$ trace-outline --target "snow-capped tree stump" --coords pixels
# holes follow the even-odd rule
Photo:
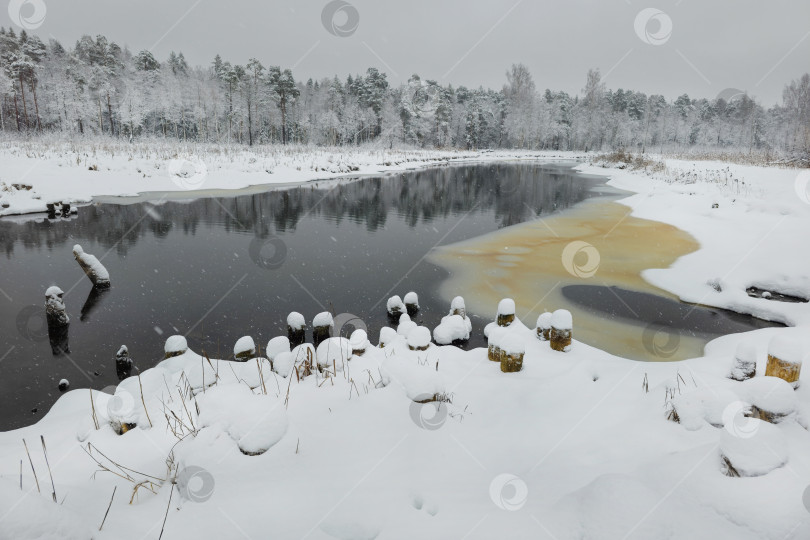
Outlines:
[[[551,320],[551,328],[549,334],[549,339],[551,348],[556,351],[567,352],[570,348],[572,341],[572,318],[571,314],[568,310],[560,309],[553,312]]]
[[[400,317],[403,313],[407,313],[407,309],[401,298],[397,294],[388,299],[386,306],[388,315],[393,321],[399,321]]]
[[[306,339],[306,325],[304,316],[297,312],[291,312],[287,318],[287,330],[289,343],[291,348],[294,348],[305,343]]]
[[[509,298],[505,298],[500,301],[498,305],[496,322],[499,327],[506,327],[512,324],[515,318],[515,303],[513,299]]]
[[[516,335],[510,335],[503,336],[500,346],[500,363],[501,371],[505,373],[512,373],[522,371],[523,360],[525,352],[525,346],[522,340]]]
[[[427,327],[421,326],[417,326],[409,332],[406,339],[408,346],[411,351],[424,351],[428,349],[431,343],[431,332]]]
[[[551,325],[552,313],[548,312],[544,312],[538,317],[536,325],[536,330],[537,338],[542,341],[548,341],[550,338]]]
[[[121,381],[129,377],[131,373],[133,362],[128,353],[128,349],[125,345],[121,345],[115,356],[116,373],[119,381]]]
[[[45,291],[46,305],[46,316],[48,327],[52,326],[57,327],[68,325],[70,320],[67,314],[63,298],[64,292],[57,286],[51,286]]]
[[[74,257],[87,276],[92,281],[94,287],[102,288],[106,288],[110,286],[110,277],[108,271],[99,261],[95,256],[84,252],[81,246],[77,244],[73,246],[73,251]]]
[[[63,298],[64,293],[58,286],[52,286],[47,289],[45,294],[46,300],[46,317],[49,341],[53,354],[57,356],[64,353],[70,353],[68,337],[70,319],[67,314]]]
[[[359,329],[355,329],[349,339],[352,355],[357,356],[362,356],[370,344],[365,330]]]
[[[737,347],[729,376],[729,378],[738,381],[743,381],[751,378],[756,375],[756,346],[751,342],[742,342]]]
[[[458,315],[466,319],[466,307],[464,299],[460,296],[456,296],[451,302],[450,315]]]
[[[164,359],[167,359],[178,356],[183,355],[188,349],[187,341],[185,337],[181,335],[173,335],[168,338],[164,346]]]
[[[406,310],[410,317],[413,317],[418,312],[420,308],[418,300],[418,295],[414,292],[408,292],[404,298],[404,302]]]
[[[244,362],[252,358],[256,357],[256,348],[254,340],[251,336],[244,336],[238,339],[234,346],[234,350],[233,352],[235,360]]]
[[[313,320],[313,344],[316,349],[320,343],[329,338],[332,337],[332,330],[334,326],[334,321],[330,312],[322,312],[317,314]]]
[[[391,343],[397,338],[398,334],[396,330],[390,327],[381,327],[379,335],[379,348],[383,348],[387,345]]]
[[[495,362],[500,362],[501,358],[500,339],[504,330],[498,327],[492,327],[489,331],[487,353],[488,360]]]
[[[798,400],[791,384],[777,377],[767,376],[753,378],[744,382],[738,392],[742,399],[751,404],[752,416],[773,424],[777,424],[789,417],[795,417],[799,406]]]
[[[770,341],[768,349],[768,359],[765,374],[767,376],[779,377],[792,385],[794,389],[798,388],[800,375],[802,364],[803,352],[801,344],[793,339],[778,335]]]

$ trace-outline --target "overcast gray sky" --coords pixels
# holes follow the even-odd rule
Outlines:
[[[45,21],[34,32],[45,38],[52,36],[71,46],[81,34],[103,34],[134,51],[150,48],[161,61],[173,50],[183,52],[192,65],[208,65],[217,53],[234,63],[244,63],[253,55],[267,65],[292,66],[298,79],[358,73],[373,65],[386,72],[393,83],[404,81],[412,74],[456,85],[502,87],[508,65],[521,61],[530,68],[539,89],[549,88],[580,92],[590,67],[600,68],[609,88],[630,88],[673,98],[684,92],[694,97],[714,97],[727,87],[744,89],[767,105],[780,101],[783,84],[810,70],[810,0],[667,0],[652,2],[637,0],[577,0],[571,1],[505,0],[491,1],[461,0],[349,0],[350,6],[337,11],[333,20],[337,29],[352,24],[353,8],[360,19],[355,30],[342,38],[327,31],[321,17],[328,0],[228,0],[32,0],[46,3]],[[0,26],[12,24],[8,10],[1,11]]]

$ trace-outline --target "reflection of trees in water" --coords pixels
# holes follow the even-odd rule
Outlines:
[[[317,182],[291,189],[230,198],[204,199],[181,203],[118,205],[106,204],[81,207],[77,218],[49,221],[43,217],[20,223],[0,219],[0,244],[9,258],[18,240],[25,248],[48,248],[77,241],[74,238],[88,238],[108,249],[114,246],[122,256],[145,235],[164,239],[173,230],[182,230],[184,234],[196,235],[200,223],[220,223],[226,231],[243,231],[267,236],[273,228],[278,232],[294,230],[301,219],[309,215],[318,216],[339,224],[345,220],[365,224],[369,232],[384,227],[391,212],[401,215],[411,227],[470,211],[481,212],[494,211],[501,227],[513,225],[569,206],[584,199],[593,182],[556,168],[534,164],[495,164],[416,171],[384,178],[372,178],[340,183],[330,188],[317,187]]]

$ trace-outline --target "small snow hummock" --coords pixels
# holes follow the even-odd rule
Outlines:
[[[174,335],[169,337],[166,341],[164,348],[164,352],[168,355],[175,356],[185,353],[188,349],[187,341],[185,337],[181,335]]]
[[[325,311],[316,315],[313,320],[313,327],[334,327],[334,320],[330,312]]]
[[[764,475],[775,469],[784,466],[788,460],[788,446],[785,436],[779,428],[767,422],[753,418],[747,418],[745,434],[736,433],[732,426],[726,426],[721,435],[720,450],[724,464],[725,474],[729,476],[752,477]]]
[[[272,370],[279,375],[286,378],[292,370],[294,363],[294,355],[288,351],[286,352],[278,352],[273,359]]]
[[[291,312],[287,317],[287,323],[288,327],[297,330],[299,330],[306,327],[305,317],[301,313],[295,312]]]
[[[388,299],[387,304],[387,311],[389,315],[395,315],[407,312],[406,311],[406,308],[402,300],[398,295],[394,295]]]
[[[470,337],[470,320],[464,318],[460,315],[449,315],[442,318],[441,323],[433,330],[433,337],[437,344],[442,345],[448,345],[457,341],[467,341]]]
[[[83,251],[83,248],[77,244],[73,246],[73,253],[75,258],[95,287],[106,287],[110,285],[110,278],[109,273],[96,257]]]
[[[413,349],[423,350],[429,346],[431,342],[431,332],[427,327],[421,326],[416,326],[408,332],[406,339],[408,346]]]
[[[68,380],[64,378],[60,380],[58,384],[58,388],[60,392],[64,392],[68,390],[69,388],[69,382]]]
[[[515,303],[513,299],[509,298],[505,298],[500,301],[498,305],[497,311],[497,315],[515,315]]]
[[[741,384],[739,393],[743,399],[758,409],[765,416],[765,420],[777,420],[796,411],[798,404],[797,397],[792,385],[780,378],[771,376],[763,376],[749,379]]]
[[[256,353],[256,348],[254,340],[251,336],[244,336],[239,338],[234,346],[233,354],[235,358],[242,358],[246,359],[254,357]]]
[[[290,340],[285,336],[277,336],[268,341],[265,351],[267,358],[272,361],[277,355],[284,352],[289,353],[290,351]]]
[[[407,337],[408,333],[418,325],[410,319],[407,313],[403,313],[399,319],[399,324],[397,328],[397,334]]]
[[[800,342],[780,334],[772,338],[768,346],[768,354],[784,362],[801,365],[803,356],[802,346]]]
[[[353,331],[350,337],[350,344],[352,352],[357,351],[365,351],[370,344],[368,338],[366,331],[362,329],[357,329]]]
[[[413,292],[409,292],[404,296],[404,301],[405,305],[414,305],[418,310],[419,306],[418,297],[417,293]]]
[[[352,355],[351,345],[348,339],[341,337],[331,337],[320,343],[317,349],[317,364],[319,368],[326,369],[333,369],[338,372],[344,371],[344,364]]]
[[[515,356],[520,355],[525,353],[525,343],[515,332],[506,332],[501,336],[499,338],[497,344],[502,351],[509,355]]]
[[[556,329],[561,330],[572,330],[573,326],[571,313],[567,310],[563,309],[558,309],[552,313],[551,322],[551,326]]]
[[[397,331],[392,328],[388,327],[381,327],[379,335],[379,346],[384,347],[392,342],[398,336]]]

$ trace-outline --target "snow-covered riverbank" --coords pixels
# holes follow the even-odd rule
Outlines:
[[[154,142],[133,144],[121,143],[88,143],[68,144],[31,142],[0,145],[0,216],[44,212],[48,203],[84,204],[103,196],[132,196],[148,192],[172,192],[189,197],[203,196],[215,190],[237,190],[251,186],[296,184],[313,180],[388,173],[451,163],[544,159],[574,159],[585,155],[570,152],[401,150],[270,146],[253,148]]]
[[[669,222],[693,234],[702,247],[667,269],[646,271],[645,278],[687,300],[758,314],[798,325],[728,336],[711,342],[703,358],[671,363],[641,363],[619,358],[575,340],[569,352],[558,352],[536,338],[533,321],[512,323],[516,339],[526,348],[522,372],[504,374],[483,348],[470,351],[432,345],[425,351],[410,350],[405,335],[387,335],[385,347],[366,346],[365,355],[347,357],[365,343],[340,344],[313,355],[323,369],[305,377],[307,356],[280,352],[272,335],[253,336],[270,358],[237,362],[203,358],[191,350],[166,360],[135,359],[140,376],[124,380],[113,395],[79,388],[67,392],[38,424],[0,435],[0,538],[154,538],[261,537],[326,539],[475,538],[624,539],[639,538],[775,540],[810,538],[810,387],[806,367],[798,389],[764,374],[772,338],[788,338],[791,347],[775,341],[772,350],[807,358],[810,353],[809,306],[747,296],[750,285],[796,296],[810,297],[810,262],[805,246],[810,206],[797,190],[799,171],[667,160],[667,171],[650,175],[583,165],[585,172],[611,175],[613,185],[638,193],[624,201],[638,217]],[[195,174],[164,176],[159,171],[173,158],[133,157],[133,162],[115,157],[108,172],[102,160],[69,165],[68,186],[59,187],[59,160],[42,164],[50,173],[38,189],[54,195],[82,184],[83,196],[176,189],[179,179],[191,181]],[[273,169],[284,182],[344,174],[340,164],[354,163],[358,174],[440,163],[447,155],[428,152],[421,157],[397,152],[401,160],[366,153],[337,162],[304,154]],[[247,170],[210,167],[202,190],[255,184],[263,164],[244,162]],[[757,378],[742,383],[728,378],[736,355],[756,361]],[[457,153],[458,160],[534,158],[532,153]],[[145,178],[132,173],[146,163],[162,163]],[[19,170],[36,158],[19,156],[7,162]],[[333,163],[335,170],[319,171],[314,163]],[[106,183],[83,185],[96,174]],[[168,352],[183,352],[174,339]],[[773,425],[745,414],[777,420]],[[442,401],[420,403],[427,396]]]

